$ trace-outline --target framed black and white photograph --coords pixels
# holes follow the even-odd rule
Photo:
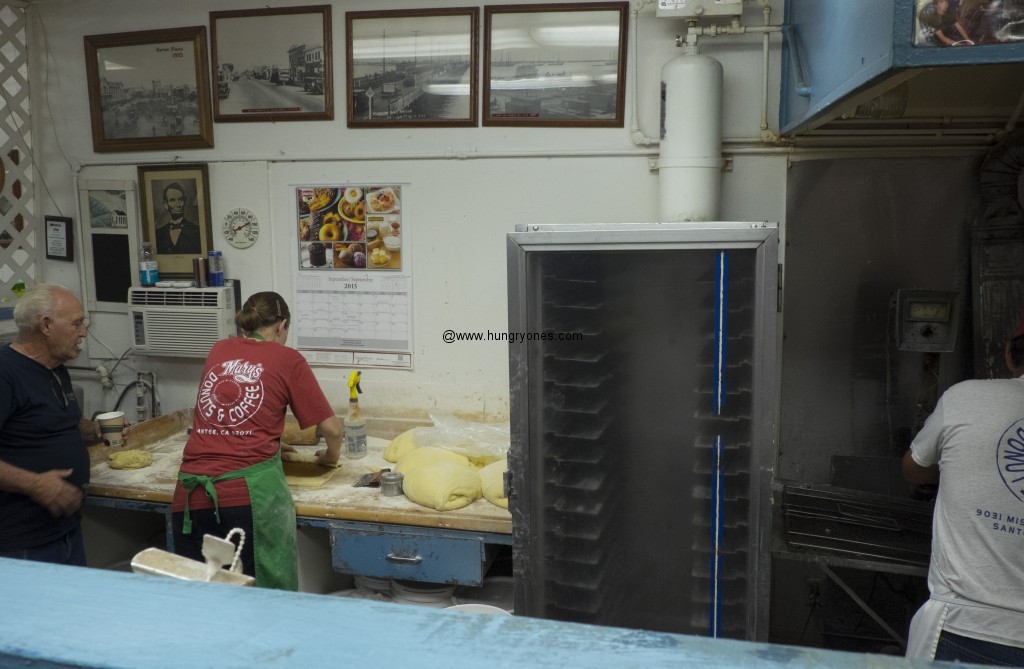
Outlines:
[[[624,98],[628,2],[595,2],[540,5],[510,5],[485,7],[484,23],[483,126],[588,127],[622,127],[624,123]]]
[[[212,79],[216,83],[215,122],[251,121],[328,120],[334,119],[331,31],[331,7],[327,5],[210,12],[212,52]]]
[[[197,148],[213,147],[206,37],[206,27],[199,26],[137,32],[84,36],[86,64],[94,150],[100,152]]]
[[[466,127],[478,125],[478,7],[436,9],[346,12],[347,76],[346,89],[348,127]]]
[[[138,167],[143,238],[151,243],[161,277],[192,277],[192,258],[205,257],[213,247],[212,225],[210,211],[208,172],[206,164],[171,164]]]

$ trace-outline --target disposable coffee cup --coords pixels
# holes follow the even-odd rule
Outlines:
[[[116,411],[98,414],[95,418],[100,427],[102,438],[107,445],[112,447],[121,446],[124,442],[123,435],[123,431],[125,420],[125,414],[121,411]]]

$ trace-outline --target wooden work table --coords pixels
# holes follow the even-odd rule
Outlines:
[[[299,525],[326,527],[332,533],[333,563],[338,572],[437,582],[479,584],[495,545],[511,544],[511,513],[482,498],[459,510],[441,512],[413,503],[404,496],[385,497],[378,488],[352,486],[362,475],[393,465],[382,458],[389,439],[370,436],[367,457],[352,461],[341,459],[341,470],[320,487],[291,487]],[[170,543],[170,506],[192,411],[180,411],[132,426],[126,448],[146,450],[153,455],[153,464],[139,470],[113,470],[108,463],[109,448],[99,443],[90,447],[91,468],[90,503],[101,506],[159,512],[167,516]],[[299,451],[325,447],[321,445],[295,446]],[[447,564],[430,563],[424,555],[447,561]]]

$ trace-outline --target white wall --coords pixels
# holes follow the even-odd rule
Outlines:
[[[92,148],[82,37],[86,35],[209,24],[208,11],[245,8],[230,0],[36,0],[29,11],[34,152],[46,188],[39,188],[41,213],[60,213],[81,221],[75,192],[77,180],[110,179],[135,180],[139,163],[200,162],[209,164],[212,219],[217,247],[224,250],[229,277],[241,280],[244,294],[272,288],[291,300],[296,248],[291,184],[330,181],[403,183],[405,228],[412,234],[402,253],[412,264],[414,371],[364,369],[362,401],[370,415],[421,415],[432,408],[469,413],[500,420],[508,417],[507,347],[500,343],[442,343],[442,330],[507,330],[505,236],[518,223],[647,222],[658,218],[658,177],[648,163],[657,148],[636,146],[631,135],[634,84],[640,109],[635,121],[644,135],[656,138],[659,126],[660,67],[677,53],[673,37],[686,29],[682,21],[654,18],[654,2],[633,3],[637,39],[630,35],[625,128],[608,129],[494,128],[389,129],[347,129],[345,122],[345,11],[451,6],[434,0],[382,3],[371,0],[332,2],[335,121],[215,124],[213,149],[95,154]],[[732,169],[723,173],[721,215],[724,220],[784,220],[786,156],[755,146],[739,149],[741,139],[759,136],[761,97],[761,37],[746,35],[707,39],[704,53],[722,60],[725,70],[724,132]],[[135,378],[132,370],[155,371],[164,412],[192,405],[201,363],[127,357],[114,375],[121,385]],[[73,364],[93,366],[128,350],[128,327],[124,315],[95,314],[88,352]],[[242,206],[255,211],[265,228],[256,246],[242,252],[219,242],[218,224],[229,209]],[[110,408],[117,391],[101,391],[91,374],[77,373],[87,392],[86,411]],[[43,260],[42,279],[80,288],[77,266]],[[344,402],[343,384],[348,369],[316,368],[326,393],[340,407]],[[772,37],[769,120],[776,129],[780,37]],[[763,15],[757,5],[747,7],[744,21],[759,26]],[[302,5],[308,3],[276,1],[252,7]],[[774,7],[773,22],[781,21],[781,0]]]

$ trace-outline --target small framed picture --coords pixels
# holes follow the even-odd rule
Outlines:
[[[628,2],[596,2],[541,5],[510,5],[485,7],[484,21],[483,126],[586,127],[624,127],[624,95]]]
[[[69,261],[74,261],[73,248],[73,235],[71,229],[72,218],[46,215],[44,219],[46,244],[46,259]]]
[[[213,146],[206,38],[206,27],[181,28],[101,35],[85,36],[86,65],[94,150],[98,152],[206,148]]]
[[[997,0],[915,0],[915,28],[913,46],[921,47],[969,46],[1020,42],[1024,7],[1018,2],[1001,2]]]
[[[348,127],[474,127],[478,125],[478,7],[457,8],[346,12]]]
[[[212,78],[216,87],[214,120],[218,122],[332,120],[334,116],[331,29],[331,5],[308,6],[210,12],[212,63]]]
[[[161,276],[192,278],[192,258],[204,256],[213,248],[209,195],[208,170],[205,164],[175,164],[171,165],[143,166],[138,167],[143,238],[151,243]]]

